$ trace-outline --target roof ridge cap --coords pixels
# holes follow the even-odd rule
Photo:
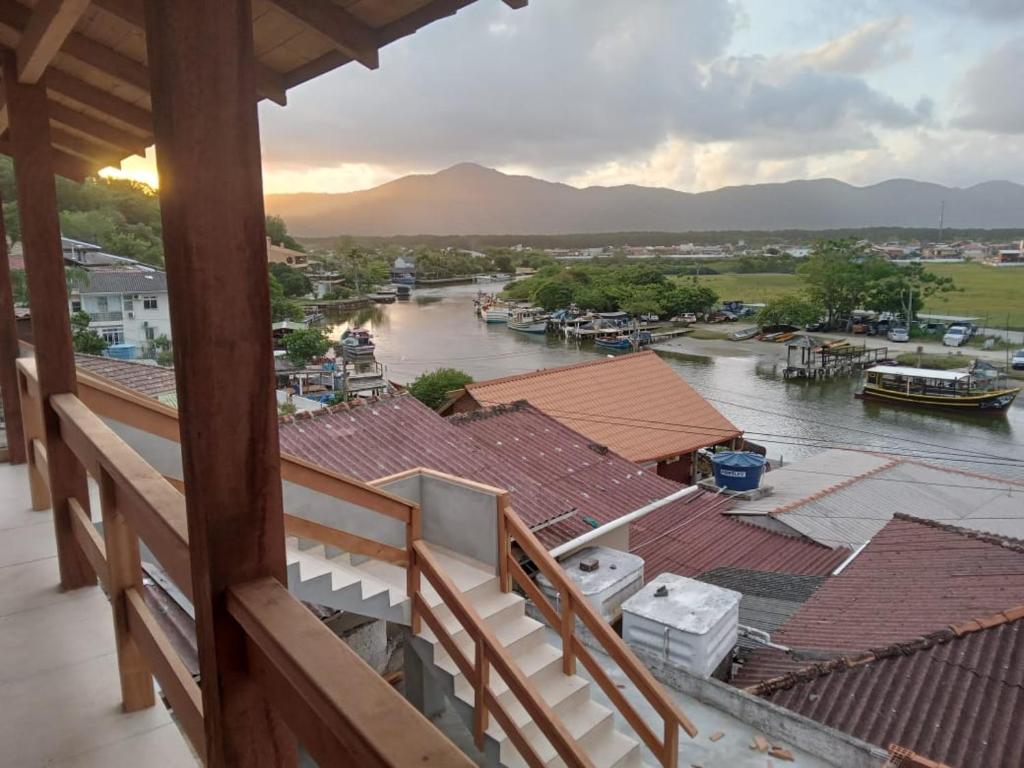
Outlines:
[[[471,382],[465,385],[466,390],[471,393],[476,388],[502,384],[511,381],[533,378],[543,375],[550,375],[574,369],[603,364],[611,364],[616,362],[635,359],[644,356],[658,356],[654,351],[649,349],[624,355],[619,355],[611,358],[603,357],[593,360],[587,360],[553,368],[543,368],[485,381]]]
[[[806,682],[810,682],[838,671],[845,671],[897,656],[906,656],[980,632],[1024,619],[1024,603],[989,616],[978,619],[973,619],[958,625],[949,625],[915,638],[869,649],[857,654],[847,654],[822,662],[818,662],[782,675],[767,679],[744,689],[749,693],[759,696],[769,695],[780,690],[787,690]]]
[[[814,493],[792,502],[768,513],[772,517],[790,512],[811,502],[831,494],[873,475],[891,468],[899,464],[902,459],[894,458],[889,458],[885,463],[856,475],[845,478],[839,482],[825,487]],[[855,451],[877,456],[884,456],[873,451]]]
[[[313,411],[298,411],[292,414],[283,414],[278,417],[279,424],[288,424],[303,421],[311,421],[329,416],[344,411],[351,411],[378,404],[382,402],[410,398],[415,399],[406,392],[398,392],[392,394],[388,393],[368,398],[363,398],[353,401],[345,401]]]
[[[994,546],[998,546],[1024,554],[1024,540],[981,531],[940,521],[917,517],[901,512],[893,513],[893,518],[930,527],[950,533],[957,534],[970,539],[975,539]]]
[[[483,407],[469,412],[453,414],[445,418],[450,422],[459,425],[466,423],[478,421],[503,415],[507,413],[526,411],[532,411],[538,414],[542,413],[523,398],[509,403],[500,403]],[[548,416],[547,418],[553,421],[557,421]]]
[[[901,463],[913,464],[940,471],[947,472],[953,472],[962,475],[996,482],[1007,483],[1011,485],[1024,487],[1024,482],[1002,477],[980,473],[968,470],[944,466],[927,462],[918,459],[900,458]]]

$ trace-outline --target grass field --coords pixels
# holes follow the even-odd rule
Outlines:
[[[955,264],[927,265],[927,269],[941,275],[951,277],[961,291],[930,298],[923,311],[936,314],[976,316],[981,318],[980,324],[992,327],[1006,327],[1008,321],[1011,328],[1024,330],[1024,268],[995,268],[973,263]],[[801,282],[796,275],[776,274],[727,274],[700,277],[699,280],[714,288],[722,299],[735,299],[753,303],[764,302],[771,298],[798,290]]]

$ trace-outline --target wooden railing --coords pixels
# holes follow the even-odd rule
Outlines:
[[[561,567],[507,503],[499,503],[499,571],[502,591],[509,591],[514,581],[543,615],[549,624],[560,632],[562,640],[563,670],[566,674],[574,674],[578,659],[659,762],[665,768],[675,768],[678,760],[678,740],[680,727],[692,738],[698,733],[695,727],[622,639],[594,609]],[[663,726],[660,738],[643,719],[581,640],[576,630],[577,619],[582,623],[609,657],[617,664],[661,718]],[[560,597],[554,606],[523,569],[512,552],[511,544],[513,540],[547,578]]]
[[[478,748],[483,749],[489,713],[493,715],[529,766],[540,767],[545,764],[495,694],[490,684],[492,668],[505,682],[509,689],[554,748],[567,766],[590,767],[592,763],[530,680],[513,661],[490,627],[464,598],[423,541],[413,543],[410,573],[424,576],[473,642],[475,656],[471,661],[461,649],[438,615],[428,603],[419,589],[413,592],[413,615],[424,620],[474,690],[474,739]]]
[[[201,691],[143,598],[140,538],[185,595],[192,597],[192,566],[184,498],[179,490],[141,457],[74,394],[51,395],[48,403],[59,420],[59,437],[99,486],[103,535],[99,534],[89,515],[89,498],[69,499],[73,546],[79,547],[106,590],[112,606],[123,707],[130,712],[155,704],[152,679],[155,675],[195,751],[205,760],[205,724]],[[320,765],[405,766],[415,764],[470,766],[468,759],[423,716],[274,579],[264,578],[231,587],[226,606],[247,637],[246,669],[263,694]],[[43,424],[33,359],[18,360],[22,411]],[[47,446],[41,433],[26,434],[38,480],[45,486]],[[314,523],[292,521],[304,531],[327,536]],[[395,500],[382,493],[380,507],[395,514]],[[394,547],[380,551],[387,557],[403,551]],[[409,514],[408,529],[414,533],[417,524]],[[377,491],[361,487],[369,499]]]

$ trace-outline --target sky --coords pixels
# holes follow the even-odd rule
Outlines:
[[[831,177],[862,186],[898,176],[960,187],[995,179],[1024,180],[1024,0],[536,0],[515,12],[498,0],[482,0],[382,50],[376,72],[354,63],[289,91],[287,108],[265,102],[260,106],[265,192],[343,192],[368,188],[410,173],[431,173],[462,161],[580,186],[634,184],[700,191],[731,185]],[[123,163],[122,173],[151,183],[156,180],[152,156]]]

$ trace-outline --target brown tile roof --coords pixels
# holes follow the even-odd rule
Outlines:
[[[645,559],[645,577],[649,579],[666,572],[693,577],[715,568],[729,566],[759,571],[821,576],[831,573],[850,553],[846,548],[832,549],[804,539],[783,535],[737,519],[726,513],[730,502],[727,498],[702,491],[684,506],[665,506],[632,523],[630,533],[630,551]]]
[[[283,419],[279,429],[281,450],[365,481],[422,466],[509,490],[513,507],[529,525],[536,526],[575,510],[573,514],[537,532],[545,546],[554,547],[593,529],[589,521],[602,525],[679,490],[681,486],[608,451],[523,402],[446,420],[407,394],[371,403],[331,409]]]
[[[1024,604],[1015,608],[934,631],[920,637],[819,664],[759,684],[752,692],[788,709],[882,747],[897,744],[922,755],[961,768],[990,768],[1020,766],[1024,751],[1024,647]]]
[[[795,660],[780,652],[768,650],[757,653],[733,681],[736,685],[749,686],[799,667],[816,658],[825,659],[914,639],[943,626],[959,624],[973,617],[996,613],[1006,606],[1024,603],[1024,542],[897,514],[839,575],[828,580],[771,639],[792,649],[803,659]]]
[[[741,432],[652,351],[631,354],[466,385],[467,392],[482,406],[524,400],[597,443],[605,445],[631,461],[644,462],[673,457],[738,436]]]
[[[93,375],[101,377],[126,388],[147,396],[155,398],[163,394],[176,392],[175,378],[173,369],[144,363],[83,354],[75,354],[77,367]]]

